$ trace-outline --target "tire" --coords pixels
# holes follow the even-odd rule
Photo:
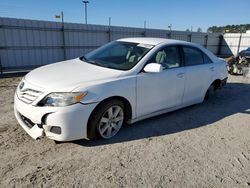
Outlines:
[[[93,139],[101,138],[105,139],[109,139],[113,137],[117,134],[124,123],[126,118],[124,117],[126,116],[125,111],[125,107],[123,103],[121,101],[117,100],[108,100],[110,101],[105,101],[99,104],[94,110],[91,115],[88,124],[88,138],[92,140]]]
[[[210,97],[214,95],[216,89],[214,85],[210,85],[210,86],[207,91],[205,95],[205,96],[204,100],[208,100]]]

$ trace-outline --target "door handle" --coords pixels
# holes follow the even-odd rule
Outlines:
[[[184,74],[185,73],[179,73],[178,72],[177,77],[182,78]]]

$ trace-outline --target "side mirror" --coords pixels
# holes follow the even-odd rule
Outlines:
[[[148,73],[158,73],[162,71],[163,69],[162,65],[157,63],[150,63],[146,65],[143,70]]]

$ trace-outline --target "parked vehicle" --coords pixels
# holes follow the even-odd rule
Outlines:
[[[105,139],[109,139],[116,135],[124,123],[133,123],[137,121],[181,108],[198,103],[200,103],[217,89],[226,84],[227,78],[226,62],[214,56],[211,52],[200,46],[192,43],[174,40],[154,38],[129,38],[118,40],[107,44],[93,51],[82,57],[41,67],[34,70],[27,74],[21,81],[16,90],[14,108],[16,118],[19,123],[28,134],[35,139],[44,136],[59,141],[66,141],[85,138],[86,139],[94,139],[100,137]]]
[[[242,50],[240,53],[239,51],[239,56],[243,57],[250,58],[250,47],[246,48],[248,49]]]
[[[245,73],[248,69],[249,71],[250,63],[250,47],[245,50],[241,50],[243,51],[239,52],[239,55],[235,57],[233,56],[229,58],[227,62],[228,62],[228,72],[233,75],[234,74],[247,74]]]

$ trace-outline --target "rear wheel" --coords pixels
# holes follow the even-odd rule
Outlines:
[[[214,84],[212,86],[211,84],[207,91],[205,96],[205,100],[209,99],[210,97],[214,95],[216,88]]]
[[[108,101],[104,102],[97,107],[93,112],[90,118],[90,120],[88,126],[88,138],[93,139],[100,137],[105,139],[109,139],[116,135],[119,131],[123,124],[125,119],[125,113],[124,109],[125,109],[124,105],[121,101],[117,100],[110,100],[112,101]]]

